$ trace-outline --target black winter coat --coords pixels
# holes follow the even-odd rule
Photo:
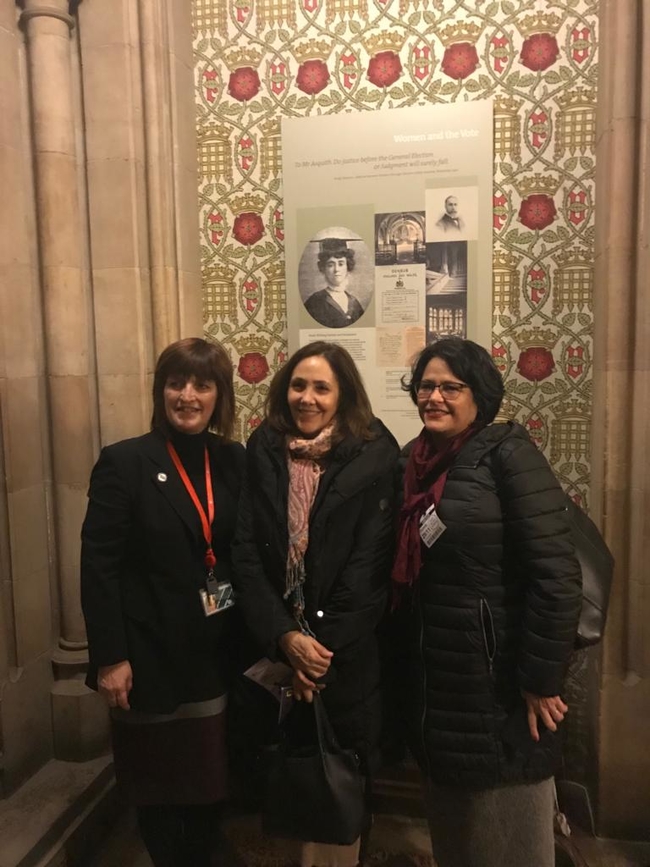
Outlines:
[[[331,721],[342,746],[353,748],[372,765],[380,731],[379,659],[375,632],[385,608],[394,543],[394,507],[396,474],[399,449],[394,438],[378,419],[373,422],[374,440],[364,441],[348,436],[333,449],[320,483],[309,521],[309,541],[306,555],[305,616],[317,639],[334,654],[322,696]],[[252,434],[246,449],[246,471],[233,554],[237,599],[250,629],[264,654],[274,658],[278,652],[277,640],[287,632],[300,629],[283,598],[288,548],[287,501],[289,480],[284,438],[264,423]]]
[[[144,712],[172,713],[180,703],[211,699],[225,692],[226,640],[235,611],[231,610],[206,618],[200,604],[199,589],[205,585],[204,552],[206,548],[198,515],[167,451],[164,436],[157,430],[143,436],[118,442],[103,449],[91,477],[88,508],[82,531],[81,592],[88,637],[90,662],[87,684],[96,690],[98,667],[129,660],[133,670],[133,686],[130,696],[131,707]],[[218,580],[231,580],[230,550],[244,461],[244,447],[208,433],[207,438],[215,500],[213,547],[217,560],[215,574]]]
[[[560,740],[539,721],[540,741],[536,744],[529,735],[522,690],[543,696],[560,694],[573,646],[581,607],[581,573],[575,554],[562,491],[547,462],[518,423],[491,424],[466,443],[450,469],[437,514],[448,528],[429,550],[424,548],[423,563],[409,615],[412,658],[404,663],[413,676],[410,684],[415,705],[411,719],[414,750],[426,773],[438,783],[476,787],[538,781],[553,775]]]

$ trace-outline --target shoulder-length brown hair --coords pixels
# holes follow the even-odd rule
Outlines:
[[[306,345],[295,352],[283,367],[276,372],[271,383],[265,405],[266,416],[270,427],[281,433],[294,435],[298,433],[291,414],[287,398],[288,390],[295,368],[301,361],[314,356],[321,356],[328,362],[337,380],[339,388],[339,400],[336,416],[338,425],[337,432],[339,439],[348,434],[364,439],[372,439],[371,423],[373,419],[372,408],[359,372],[350,354],[340,345],[324,341],[317,341]]]
[[[165,348],[159,356],[154,373],[153,392],[153,410],[151,426],[168,432],[169,426],[164,407],[164,389],[169,376],[193,377],[200,381],[214,381],[217,387],[217,398],[214,410],[207,426],[227,439],[231,439],[234,425],[235,403],[233,383],[233,366],[229,356],[219,343],[211,343],[201,338],[193,337],[176,341]]]

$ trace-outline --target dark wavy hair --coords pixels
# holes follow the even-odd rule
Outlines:
[[[413,361],[410,378],[404,377],[402,381],[402,388],[409,393],[413,402],[417,405],[417,391],[428,363],[433,358],[440,358],[445,362],[458,379],[470,386],[474,400],[477,406],[477,420],[484,425],[490,424],[498,413],[505,391],[502,379],[490,355],[484,348],[473,341],[456,337],[446,337],[426,346]]]
[[[220,434],[226,439],[231,439],[234,424],[235,402],[233,383],[233,365],[225,349],[219,343],[211,343],[201,338],[195,337],[182,339],[171,344],[164,349],[158,358],[154,374],[153,391],[153,410],[151,426],[169,433],[170,428],[164,408],[164,388],[169,376],[178,376],[188,379],[193,376],[202,381],[214,381],[217,387],[217,400],[208,424],[209,428]]]
[[[354,270],[355,262],[355,254],[353,250],[349,249],[343,240],[338,248],[334,244],[330,245],[328,249],[320,251],[318,255],[318,261],[317,263],[319,271],[324,272],[327,261],[332,258],[346,258],[347,262],[347,269],[350,273]]]
[[[298,433],[291,414],[287,398],[289,386],[295,369],[301,361],[314,356],[321,356],[328,362],[337,380],[339,388],[339,401],[336,414],[337,422],[337,436],[340,441],[347,433],[362,439],[372,439],[371,423],[373,419],[372,408],[359,372],[350,354],[341,345],[324,341],[317,341],[306,345],[295,352],[273,377],[265,404],[266,417],[271,428],[281,433],[294,435]]]

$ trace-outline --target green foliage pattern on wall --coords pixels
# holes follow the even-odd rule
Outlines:
[[[193,0],[205,332],[228,347],[236,367],[239,435],[244,439],[260,421],[271,374],[286,358],[280,118],[495,98],[495,115],[493,356],[505,379],[508,394],[503,413],[521,422],[548,456],[565,488],[584,503],[589,481],[589,436],[591,400],[597,13],[596,0],[503,0],[499,2],[438,0]]]

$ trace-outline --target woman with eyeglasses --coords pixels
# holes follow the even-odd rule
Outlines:
[[[404,449],[404,498],[400,518],[398,550],[393,572],[395,623],[400,625],[399,679],[407,682],[408,719],[404,720],[410,743],[427,779],[426,797],[433,852],[438,867],[551,867],[554,863],[553,820],[554,796],[553,779],[561,725],[568,708],[560,696],[581,610],[581,579],[561,490],[547,462],[518,423],[494,423],[504,392],[503,382],[487,351],[473,342],[451,336],[427,346],[414,361],[409,381],[404,383],[424,423],[420,435]]]

